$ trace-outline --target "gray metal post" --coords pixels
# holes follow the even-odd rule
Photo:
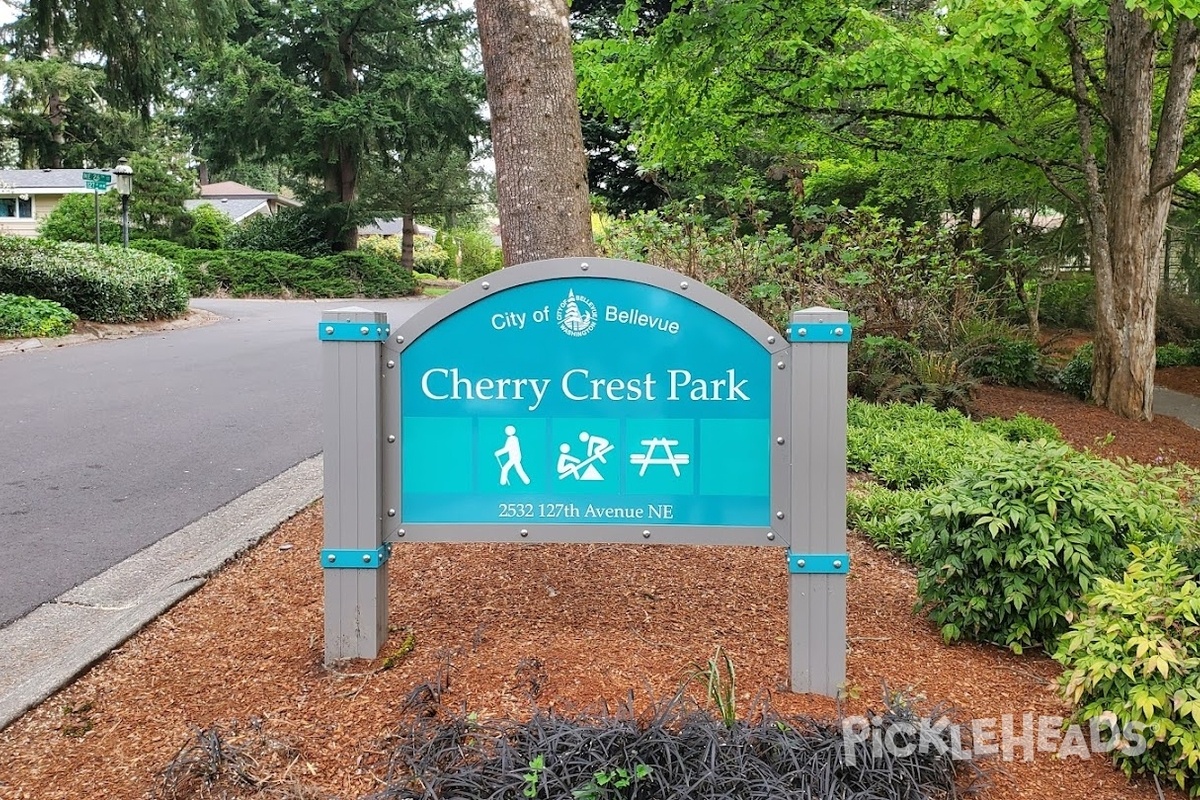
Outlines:
[[[387,594],[387,551],[381,514],[382,462],[381,344],[390,333],[386,314],[353,307],[326,312],[317,328],[324,352],[324,546],[320,559],[324,570],[325,644],[324,657],[327,664],[347,658],[376,658],[386,639],[388,623]]]
[[[791,358],[792,470],[792,541],[789,556],[789,629],[790,681],[792,691],[836,696],[844,687],[846,667],[846,575],[849,569],[845,526],[847,347],[851,334],[846,312],[823,308],[811,308],[793,312],[789,334]]]

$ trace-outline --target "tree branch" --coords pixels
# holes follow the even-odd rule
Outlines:
[[[1091,212],[1099,212],[1103,197],[1099,169],[1094,150],[1094,134],[1091,116],[1091,108],[1076,99],[1076,119],[1080,134],[1081,162],[1088,193],[1087,202],[1078,204],[1091,222]],[[1086,97],[1088,76],[1090,69],[1076,29],[1076,11],[1072,10],[1063,24],[1063,28],[1069,43],[1069,53],[1072,75],[1076,94],[1080,97]]]
[[[1085,93],[1081,98],[1074,89],[1068,89],[1057,84],[1052,77],[1041,68],[1035,66],[1030,59],[1019,56],[1013,56],[1017,62],[1034,70],[1037,77],[1039,86],[1054,95],[1070,101],[1075,104],[1081,103],[1090,108],[1098,115],[1103,116],[1103,110]]]
[[[1169,187],[1187,174],[1200,166],[1200,160],[1194,162],[1180,170],[1176,170],[1183,143],[1183,134],[1188,112],[1188,108],[1197,70],[1197,60],[1200,55],[1200,34],[1193,21],[1181,17],[1176,33],[1173,54],[1158,125],[1158,135],[1153,154],[1150,176],[1151,196]]]
[[[1075,57],[1078,53],[1080,63],[1078,65],[1086,79],[1082,84],[1078,79],[1073,80],[1076,95],[1082,92],[1081,97],[1088,97],[1087,88],[1089,84],[1096,93],[1102,97],[1104,92],[1104,82],[1087,57],[1076,26],[1077,18],[1077,11],[1072,9],[1062,27],[1064,34],[1067,38],[1069,51],[1071,55],[1073,78],[1076,69]],[[1107,120],[1107,116],[1100,107],[1099,114]]]

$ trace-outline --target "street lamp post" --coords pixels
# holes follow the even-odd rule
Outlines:
[[[133,181],[133,168],[129,166],[127,157],[118,158],[118,164],[113,170],[117,192],[121,198],[122,230],[123,247],[128,249],[129,235],[129,221],[128,210]]]

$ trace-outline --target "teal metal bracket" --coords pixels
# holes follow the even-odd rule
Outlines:
[[[377,569],[387,562],[390,556],[390,546],[385,544],[375,549],[322,549],[320,557],[322,567],[326,569]]]
[[[793,323],[789,326],[788,337],[789,342],[798,343],[849,343],[852,335],[852,326],[847,322],[839,323]]]
[[[364,342],[382,342],[387,340],[391,333],[390,325],[386,324],[351,322],[333,322],[323,321],[318,324],[318,334],[321,341],[343,342],[347,341]]]
[[[795,553],[788,551],[788,571],[792,574],[848,574],[850,565],[850,559],[848,554],[813,554]]]

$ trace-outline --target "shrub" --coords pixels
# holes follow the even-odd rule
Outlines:
[[[925,555],[924,543],[917,534],[921,528],[913,524],[913,512],[918,512],[924,508],[928,490],[890,490],[872,483],[865,488],[850,492],[847,496],[847,524],[867,537],[878,547],[902,554],[909,560],[918,564],[923,563]]]
[[[1020,412],[1011,419],[1004,419],[993,417],[986,419],[979,423],[981,429],[995,434],[1004,440],[1012,442],[1045,440],[1052,441],[1062,441],[1062,436],[1056,426],[1049,422]]]
[[[1000,337],[977,343],[968,362],[970,375],[997,384],[1011,386],[1031,386],[1038,382],[1041,369],[1041,355],[1035,342],[1024,339]]]
[[[55,302],[22,295],[0,294],[0,338],[33,338],[62,336],[70,333],[78,317],[67,309]]]
[[[1062,279],[1043,282],[1041,286],[1042,293],[1039,309],[1039,322],[1046,327],[1071,328],[1090,330],[1094,328],[1094,279],[1089,273]]]
[[[955,352],[919,352],[912,362],[912,375],[896,382],[880,394],[879,401],[894,401],[911,404],[924,404],[939,410],[956,410],[969,414],[973,407],[973,398],[978,382],[968,374]]]
[[[1181,538],[1191,523],[1179,502],[1180,483],[1165,470],[1117,463],[1073,451],[1067,444],[1040,441],[1007,444],[982,455],[972,468],[929,497],[924,520],[928,559],[917,580],[921,604],[948,640],[966,639],[994,642],[1020,652],[1024,647],[1053,645],[1079,607],[1081,598],[1100,578],[1115,575],[1127,560],[1126,545],[1154,538]]]
[[[1067,668],[1059,683],[1066,697],[1078,707],[1074,717],[1082,723],[1107,722],[1108,728],[1146,738],[1144,753],[1123,745],[1113,748],[1113,758],[1128,776],[1147,772],[1168,778],[1192,797],[1200,796],[1200,595],[1195,574],[1179,561],[1171,547],[1153,546],[1144,549],[1133,548],[1134,557],[1120,580],[1101,579],[1086,599],[1086,609],[1062,638],[1054,657]]]
[[[979,301],[974,276],[982,265],[976,252],[957,249],[954,232],[944,227],[886,218],[873,210],[817,209],[791,227],[767,227],[762,213],[716,220],[685,208],[637,213],[627,220],[614,220],[596,247],[602,255],[648,262],[686,274],[733,297],[782,330],[792,308],[822,304],[845,309],[868,331],[945,349],[947,332],[978,311]],[[798,245],[792,229],[812,231]]]
[[[1054,383],[1060,390],[1084,400],[1090,396],[1092,381],[1093,357],[1093,343],[1087,343],[1080,347],[1054,378]]]
[[[1157,341],[1170,344],[1184,344],[1200,337],[1200,306],[1190,297],[1162,292],[1157,298],[1155,322]]]
[[[491,235],[484,231],[473,229],[455,229],[449,232],[457,246],[460,261],[456,267],[451,266],[451,277],[468,282],[500,269],[502,265],[502,250],[493,243]]]
[[[388,259],[363,251],[346,252],[311,260],[291,253],[223,250],[195,250],[156,240],[142,240],[133,246],[169,258],[177,264],[193,296],[201,296],[222,293],[237,297],[257,296],[268,297],[391,297],[412,294],[416,287],[414,278]]]
[[[331,247],[325,237],[324,224],[319,213],[303,208],[282,208],[274,215],[257,215],[235,226],[227,238],[226,245],[229,249],[291,253],[309,258],[321,257],[331,253]]]
[[[853,338],[849,350],[848,390],[853,395],[871,401],[877,401],[900,383],[911,380],[914,360],[919,356],[919,350],[909,342],[889,336],[867,335]]]
[[[224,248],[227,240],[234,228],[234,223],[230,218],[212,206],[207,204],[198,206],[190,213],[191,225],[184,237],[184,242],[187,247],[194,249],[219,250]]]
[[[1192,349],[1186,346],[1170,343],[1156,347],[1156,368],[1167,368],[1190,365],[1192,356]]]
[[[448,253],[439,245],[424,236],[413,236],[413,271],[445,279],[449,275],[450,261]],[[363,239],[360,243],[359,251],[372,253],[388,259],[397,265],[402,265],[402,239],[398,237],[371,236]]]
[[[1000,441],[993,435],[985,432],[957,411],[940,412],[930,406],[895,404],[880,407],[853,398],[848,405],[847,460],[849,470],[871,472],[884,486],[895,489],[920,488],[941,485],[957,475],[983,451],[993,447]]]
[[[55,301],[85,319],[101,322],[126,322],[176,317],[186,310],[188,299],[187,287],[180,273],[170,261],[153,254],[115,247],[16,239],[12,237],[0,237],[0,292],[30,295]]]
[[[96,243],[95,201],[92,194],[67,194],[54,208],[39,225],[39,234],[45,239],[60,242]],[[108,192],[100,195],[100,214],[101,242],[107,244],[119,244],[122,240],[118,201],[114,192]]]

